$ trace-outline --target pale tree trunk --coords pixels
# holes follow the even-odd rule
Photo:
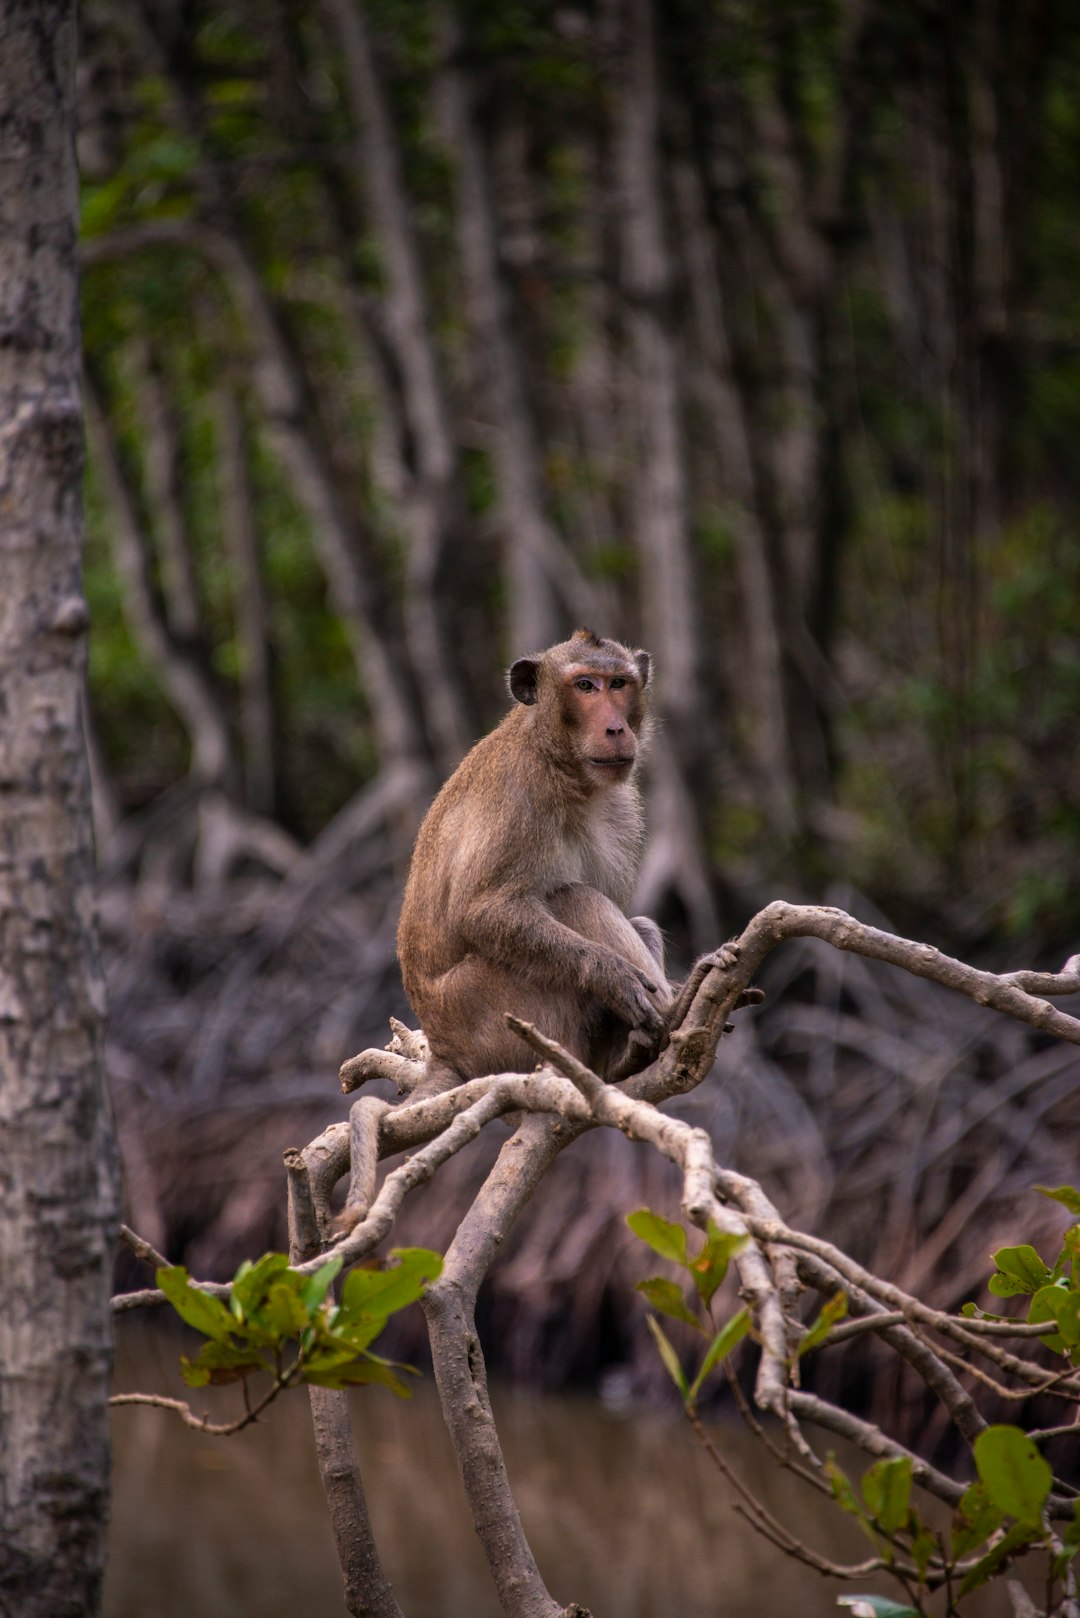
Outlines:
[[[108,1486],[106,1407],[111,1355],[108,1303],[113,1241],[118,1222],[116,1154],[101,1062],[103,990],[94,937],[89,779],[80,712],[87,620],[80,582],[82,437],[79,389],[74,122],[75,18],[73,0],[5,0],[0,7],[0,331],[0,745],[0,1268],[4,1292],[0,1334],[0,1614],[14,1618],[71,1618],[100,1612]]]
[[[453,428],[433,335],[434,323],[423,278],[420,250],[413,227],[398,140],[373,52],[361,0],[325,0],[324,8],[341,43],[345,88],[359,131],[356,156],[385,268],[386,339],[396,363],[411,455],[405,475],[406,496],[402,504],[410,541],[405,585],[404,625],[434,752],[442,769],[452,770],[470,743],[469,727],[444,620],[435,604],[456,536],[461,537],[462,515]]]
[[[404,664],[396,639],[384,629],[391,600],[382,585],[367,525],[353,503],[353,492],[338,475],[330,446],[320,429],[316,401],[290,325],[264,282],[253,248],[223,175],[206,141],[206,113],[188,74],[189,62],[168,31],[164,8],[147,0],[128,10],[147,62],[153,62],[167,84],[178,127],[200,150],[199,178],[201,210],[211,225],[203,232],[205,245],[225,281],[249,337],[254,386],[268,423],[268,436],[309,519],[333,605],[347,627],[357,670],[368,702],[382,765],[425,758],[425,750]]]
[[[472,84],[464,63],[465,48],[456,15],[445,6],[438,13],[442,64],[439,87],[441,121],[446,143],[456,165],[456,214],[466,315],[478,367],[482,365],[486,406],[493,425],[490,448],[504,538],[510,646],[515,654],[544,647],[565,632],[568,618],[595,622],[596,594],[556,529],[548,511],[543,468],[543,450],[530,402],[525,362],[518,342],[500,261],[499,223],[488,154],[478,124]]]
[[[216,388],[214,402],[220,450],[220,485],[225,547],[229,556],[237,637],[241,652],[240,687],[244,777],[246,806],[258,815],[273,815],[276,798],[277,767],[273,688],[273,661],[269,630],[269,614],[260,549],[260,540],[249,477],[248,424],[234,384],[230,379]]]
[[[156,583],[153,550],[122,460],[107,406],[92,370],[88,365],[85,378],[86,417],[94,463],[108,504],[116,560],[123,593],[125,618],[134,641],[159,679],[190,740],[192,772],[201,784],[219,784],[230,770],[232,747],[225,718],[205,668],[190,639],[180,640],[170,627],[170,612]]]
[[[690,520],[681,407],[680,370],[672,319],[672,266],[666,238],[659,160],[659,105],[654,18],[651,0],[618,0],[608,21],[623,57],[614,140],[614,158],[618,205],[620,280],[624,296],[631,395],[637,403],[636,438],[637,460],[630,517],[640,562],[642,628],[663,674],[662,714],[685,748],[698,716],[698,643],[689,539]]]
[[[659,147],[660,125],[654,11],[650,0],[609,0],[604,23],[620,57],[619,93],[613,147],[617,199],[620,270],[628,345],[628,392],[636,404],[635,439],[637,458],[629,520],[640,564],[642,625],[646,643],[657,659],[658,708],[665,727],[656,748],[656,768],[649,789],[650,846],[638,896],[655,911],[670,891],[677,895],[687,915],[695,950],[703,950],[719,932],[698,805],[684,772],[696,779],[703,766],[698,639],[690,545],[690,517],[679,361],[672,317],[672,266],[666,236]]]
[[[796,783],[785,708],[781,619],[765,536],[759,514],[750,424],[735,374],[722,287],[699,178],[691,162],[685,159],[675,165],[673,192],[678,215],[694,340],[690,378],[709,421],[718,483],[727,501],[728,520],[732,529],[745,650],[745,683],[741,695],[752,718],[747,741],[757,773],[760,799],[774,833],[787,839],[796,827]]]

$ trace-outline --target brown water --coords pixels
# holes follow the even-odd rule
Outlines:
[[[531,1545],[550,1589],[560,1601],[579,1600],[599,1618],[809,1618],[837,1615],[836,1594],[850,1589],[789,1561],[753,1532],[732,1509],[731,1497],[682,1419],[653,1412],[613,1413],[590,1398],[503,1393],[495,1402],[510,1472]],[[184,1427],[171,1412],[124,1407],[114,1411],[114,1501],[105,1618],[343,1618],[345,1612],[312,1443],[306,1395],[301,1390],[280,1400],[256,1426],[231,1439],[209,1439]],[[500,1618],[463,1498],[430,1375],[408,1403],[374,1387],[355,1394],[354,1421],[366,1490],[383,1561],[407,1618]],[[824,1554],[861,1561],[867,1549],[857,1530],[824,1498],[781,1470],[740,1425],[717,1430],[725,1453],[771,1512]],[[117,1387],[184,1395],[176,1368],[179,1338],[128,1323],[121,1332]],[[877,1580],[854,1586],[899,1595]],[[212,1412],[218,1419],[236,1412],[222,1407],[223,1389]]]

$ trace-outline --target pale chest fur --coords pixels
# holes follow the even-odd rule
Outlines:
[[[634,786],[629,784],[597,793],[569,820],[560,840],[553,848],[545,885],[548,889],[572,882],[584,883],[603,893],[624,910],[629,905],[640,862],[643,833],[643,817],[639,794]]]

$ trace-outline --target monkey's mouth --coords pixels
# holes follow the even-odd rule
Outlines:
[[[620,756],[608,758],[591,758],[590,763],[599,768],[624,768],[632,765],[635,759],[631,756]]]

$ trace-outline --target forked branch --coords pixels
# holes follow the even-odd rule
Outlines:
[[[475,1321],[476,1294],[516,1220],[561,1150],[589,1128],[613,1128],[660,1151],[680,1171],[682,1216],[693,1226],[747,1238],[735,1261],[760,1356],[753,1402],[782,1421],[796,1468],[813,1477],[820,1465],[799,1424],[808,1422],[852,1440],[873,1457],[906,1457],[919,1484],[953,1506],[967,1485],[919,1459],[875,1425],[796,1385],[799,1345],[806,1329],[799,1303],[801,1288],[846,1296],[850,1318],[824,1341],[841,1343],[857,1332],[873,1332],[915,1371],[969,1445],[987,1426],[975,1398],[983,1391],[1050,1390],[1073,1401],[1080,1397],[1080,1371],[1048,1372],[1011,1348],[1039,1330],[1017,1322],[968,1320],[937,1309],[854,1261],[836,1245],[788,1225],[757,1182],[720,1164],[708,1133],[658,1110],[658,1103],[697,1086],[710,1070],[729,1015],[756,997],[751,981],[771,951],[788,939],[811,937],[920,976],[1059,1039],[1080,1045],[1080,1020],[1050,1004],[1048,997],[1080,993],[1080,954],[1057,973],[986,974],[922,944],[883,932],[830,907],[790,905],[779,900],[760,911],[737,940],[704,960],[688,982],[668,1047],[646,1070],[619,1084],[607,1083],[541,1030],[508,1014],[510,1025],[543,1063],[533,1074],[506,1073],[468,1081],[447,1092],[394,1105],[367,1097],[354,1102],[349,1123],[333,1124],[301,1152],[288,1153],[294,1264],[305,1274],[319,1268],[329,1247],[351,1266],[388,1239],[406,1197],[498,1117],[524,1115],[475,1198],[447,1251],[443,1274],[427,1293],[426,1310],[439,1393],[473,1515],[504,1610],[512,1618],[555,1618],[566,1610],[545,1589],[517,1514],[492,1413]],[[397,1025],[387,1051],[363,1053],[342,1066],[343,1088],[376,1076],[393,1078],[407,1094],[425,1058],[424,1037]],[[743,1499],[746,1517],[775,1543],[814,1567],[823,1563],[751,1499]],[[333,1187],[349,1175],[344,1213],[331,1215]],[[405,1151],[411,1153],[377,1185],[377,1162]],[[1071,1513],[1072,1503],[1060,1491],[1047,1502],[1051,1517]],[[134,1249],[153,1262],[160,1257],[132,1235]],[[976,1355],[994,1370],[971,1374]]]

